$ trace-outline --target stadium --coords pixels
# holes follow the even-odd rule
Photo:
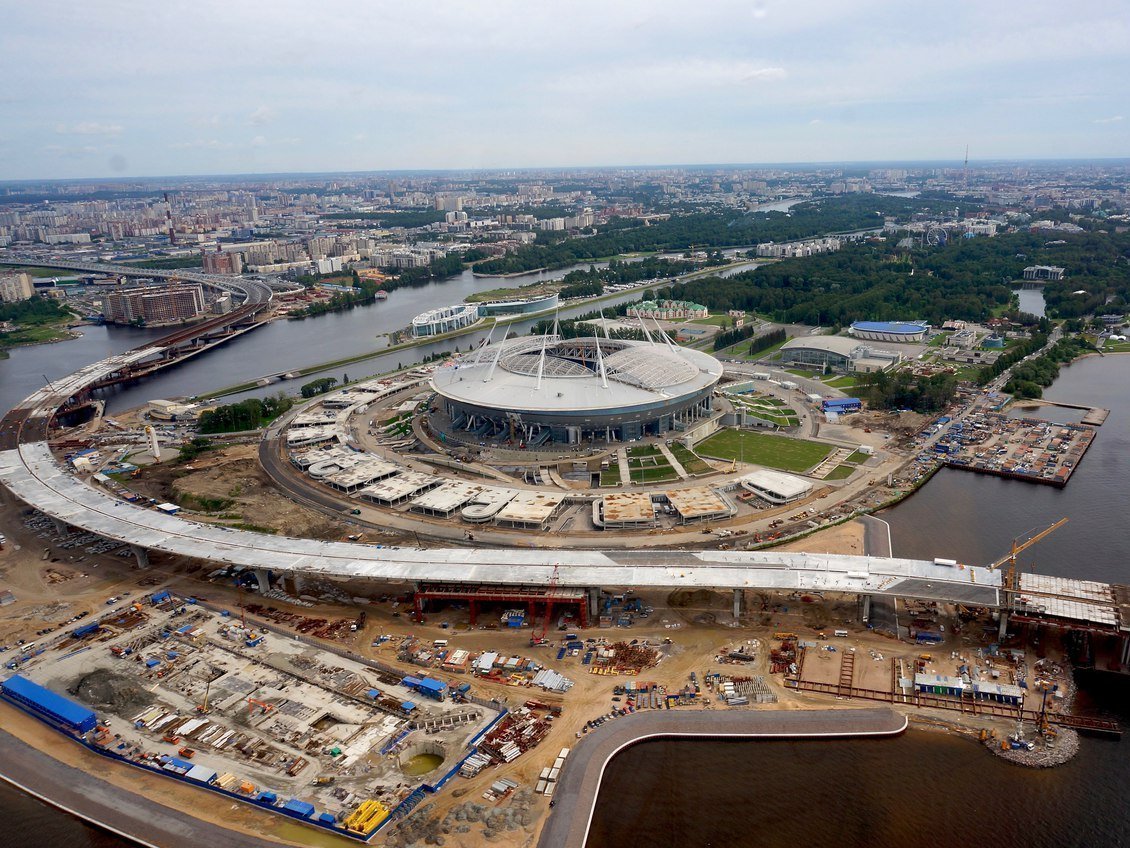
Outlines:
[[[849,331],[852,336],[861,339],[873,341],[919,343],[923,341],[930,329],[928,325],[917,323],[887,322],[876,321],[860,321],[852,324]]]
[[[709,354],[663,342],[644,342],[586,337],[569,339],[547,336],[519,338],[483,348],[436,371],[431,380],[439,408],[449,417],[452,433],[469,432],[479,439],[504,437],[534,447],[550,442],[576,444],[586,440],[625,441],[678,429],[710,414],[712,391],[722,375],[722,365]]]

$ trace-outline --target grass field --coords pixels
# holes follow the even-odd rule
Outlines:
[[[856,377],[846,375],[823,381],[829,387],[841,389],[854,387],[857,383]]]
[[[715,433],[696,446],[696,453],[724,460],[734,459],[780,470],[800,472],[813,467],[834,450],[830,445],[812,441],[764,433],[727,429]]]
[[[860,451],[855,451],[844,461],[848,463],[856,463],[856,464],[865,462],[869,457],[869,455]]]
[[[693,319],[688,323],[703,325],[711,325],[725,328],[730,326],[732,319],[727,315],[713,315],[705,318]]]
[[[673,443],[668,447],[672,453],[688,474],[695,475],[708,473],[715,470],[691,451],[680,443]]]
[[[1130,341],[1126,342],[1106,343],[1102,349],[1103,352],[1110,352],[1123,353],[1130,352]]]
[[[830,472],[825,478],[828,480],[840,480],[845,479],[851,475],[856,469],[847,465],[839,465]]]
[[[717,354],[736,358],[739,357],[751,360],[759,360],[770,356],[778,351],[787,340],[780,342],[765,349],[751,354],[750,349],[753,340],[744,341],[718,352]]]
[[[600,472],[600,486],[617,486],[620,482],[620,476],[618,466],[614,465]]]
[[[636,468],[631,469],[630,474],[633,483],[645,483],[660,482],[678,479],[678,475],[670,465],[664,464],[665,465]]]

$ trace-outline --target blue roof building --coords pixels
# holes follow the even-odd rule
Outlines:
[[[862,409],[862,401],[857,398],[829,398],[821,400],[821,407],[823,412],[844,413],[858,411]]]
[[[849,331],[851,335],[857,338],[875,341],[900,342],[909,342],[914,343],[923,341],[930,328],[928,324],[905,322],[859,321],[852,324]]]
[[[18,674],[0,683],[0,690],[5,698],[44,720],[74,732],[84,733],[94,729],[97,724],[97,718],[93,711]]]

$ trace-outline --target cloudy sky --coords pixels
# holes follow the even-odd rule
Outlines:
[[[200,0],[164,2],[39,0],[4,4],[0,51],[0,179],[306,171],[591,165],[960,159],[968,143],[971,159],[1130,156],[1130,1],[963,0],[685,0],[680,3],[570,0],[558,3],[351,0]]]

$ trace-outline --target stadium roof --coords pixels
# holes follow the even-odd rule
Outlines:
[[[722,377],[722,366],[715,358],[703,352],[667,344],[592,338],[563,339],[554,336],[521,338],[503,342],[500,349],[492,346],[462,357],[435,371],[431,386],[441,395],[454,401],[494,409],[515,409],[544,412],[570,412],[624,408],[667,402],[711,388]]]
[[[911,335],[926,332],[928,328],[926,325],[914,323],[869,321],[858,321],[851,325],[852,329],[856,329],[864,331],[882,332]]]
[[[858,339],[844,336],[815,335],[799,337],[789,340],[782,346],[782,350],[809,349],[822,351],[850,357],[853,351],[860,347],[862,342]]]

